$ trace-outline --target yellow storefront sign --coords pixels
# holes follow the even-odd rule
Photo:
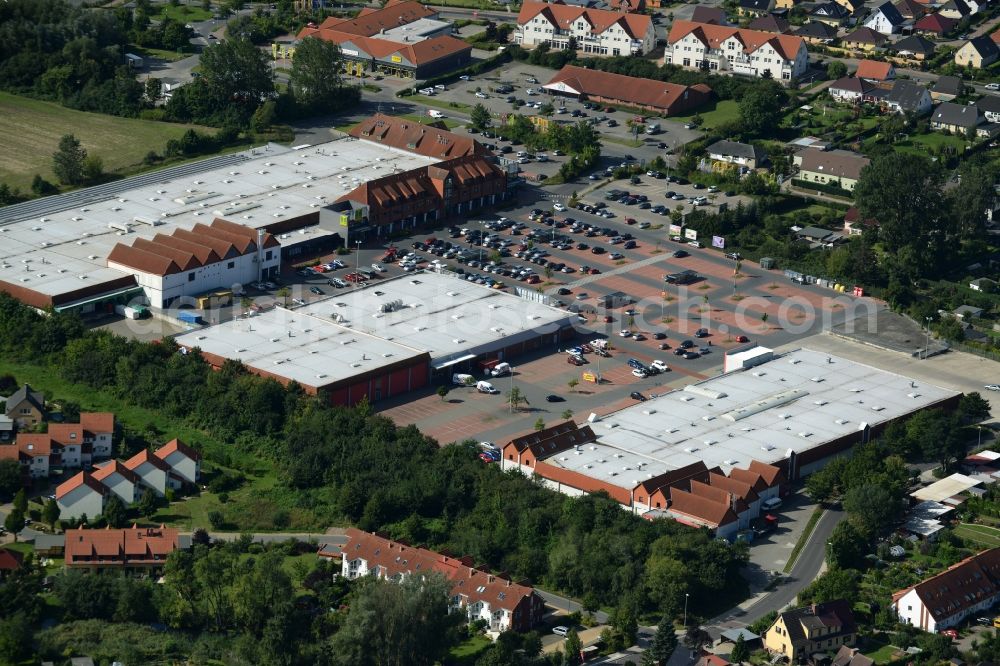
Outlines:
[[[346,215],[342,214],[340,217],[340,226],[345,227],[347,227],[349,223],[349,217]]]
[[[583,373],[582,377],[584,381],[592,382],[596,382],[596,376],[594,373],[588,372],[584,372],[586,373]]]
[[[403,62],[401,56],[400,56],[395,55],[391,56],[391,61],[395,63],[399,63]]]

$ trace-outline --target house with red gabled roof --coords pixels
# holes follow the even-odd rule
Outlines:
[[[84,432],[84,442],[90,445],[93,460],[105,460],[111,457],[115,430],[115,417],[113,413],[105,412],[81,412],[79,420]]]
[[[175,438],[154,452],[154,455],[169,466],[174,477],[178,477],[187,483],[195,484],[200,480],[201,454],[194,449]]]
[[[23,555],[22,553],[4,548],[0,550],[0,580],[3,580],[8,575],[22,566],[23,562]]]
[[[865,59],[859,61],[855,76],[864,79],[871,81],[882,82],[891,80],[895,78],[895,70],[892,63]]]
[[[807,70],[809,57],[804,40],[798,36],[677,20],[672,25],[668,35],[663,62],[695,70],[707,69],[711,72],[723,74],[738,74],[760,77],[768,73],[775,81],[786,82],[799,77]]]
[[[475,566],[470,557],[457,558],[450,555],[412,546],[400,541],[394,541],[383,536],[350,528],[346,531],[347,541],[342,550],[342,576],[351,580],[370,575],[383,579],[400,581],[405,578],[441,574],[452,584],[449,601],[450,611],[466,613],[469,622],[485,619],[491,632],[515,631],[522,632],[529,631],[541,621],[544,613],[544,602],[530,585],[514,582],[504,573],[497,574]]]
[[[91,446],[85,443],[83,429],[81,424],[53,423],[48,426],[47,435],[61,447],[61,463],[64,469],[78,469],[91,462],[92,458],[92,451]]]
[[[19,433],[14,445],[19,449],[22,455],[29,459],[28,466],[31,478],[47,478],[53,468],[61,463],[61,454],[62,446],[47,434]]]
[[[614,56],[643,55],[655,48],[656,40],[654,27],[651,17],[647,15],[586,8],[569,5],[552,4],[528,0],[522,4],[518,17],[518,28],[514,36],[514,42],[525,48],[532,48],[543,43],[554,49],[568,49],[570,38],[575,40],[577,50],[586,54]]]
[[[102,514],[110,494],[109,490],[89,472],[82,471],[61,484],[57,487],[55,495],[61,519],[78,519],[84,516],[95,518]]]
[[[119,497],[126,506],[139,500],[141,487],[139,476],[128,468],[121,462],[116,459],[102,464],[94,470],[92,474],[93,478],[105,486],[109,492]]]
[[[125,467],[137,475],[142,486],[150,489],[159,496],[163,497],[170,482],[171,468],[162,460],[147,449],[144,449],[124,463]]]
[[[914,33],[919,34],[936,36],[940,37],[949,32],[957,25],[958,20],[940,15],[938,12],[921,17],[914,23]]]
[[[177,529],[162,526],[158,527],[115,529],[69,529],[65,535],[65,565],[67,569],[80,569],[92,571],[107,570],[130,572],[154,572],[161,571],[168,556],[173,552],[190,546],[189,540],[182,538]]]
[[[942,572],[910,587],[898,591],[893,594],[891,606],[896,612],[900,621],[932,633],[958,625],[965,619],[988,610],[1000,599],[1000,547],[984,551],[965,559]]]
[[[734,538],[740,527],[740,518],[729,502],[684,491],[678,488],[670,488],[670,505],[665,512],[676,521],[692,527],[704,527],[709,529],[719,538]]]

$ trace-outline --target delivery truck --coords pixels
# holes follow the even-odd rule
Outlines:
[[[459,386],[471,386],[475,383],[475,379],[472,375],[460,373],[456,373],[452,375],[452,381],[454,385]]]

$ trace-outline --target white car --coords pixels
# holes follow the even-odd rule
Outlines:
[[[637,368],[632,370],[632,375],[638,378],[646,378],[647,376],[646,372]]]
[[[627,330],[621,330],[619,334],[621,336],[619,337],[627,338],[632,336],[632,332],[626,329]]]
[[[984,386],[985,389],[992,391],[1000,391],[1000,385],[996,384],[992,384]]]
[[[479,91],[475,92],[475,97],[482,99],[488,99],[488,95],[487,94],[482,92],[483,91]]]
[[[569,628],[562,626],[557,626],[552,629],[552,633],[556,635],[565,637],[568,634]]]
[[[990,90],[1000,90],[1000,83],[989,83],[984,86],[985,89]]]
[[[669,366],[661,360],[654,360],[650,365],[655,368],[661,372],[669,371]]]
[[[459,78],[464,81],[470,81],[471,79],[472,78],[468,75],[461,75]]]
[[[387,269],[381,264],[378,263],[374,263],[370,265],[372,269],[377,272],[386,272]]]
[[[566,211],[566,206],[561,203],[557,202],[553,204],[553,210],[557,212],[562,212]]]
[[[774,510],[782,505],[782,500],[777,497],[771,497],[763,502],[761,505],[761,508],[767,511]]]

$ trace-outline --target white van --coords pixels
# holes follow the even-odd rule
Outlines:
[[[499,390],[495,388],[492,384],[486,381],[479,381],[476,385],[477,391],[481,393],[494,394],[499,393]]]
[[[442,119],[445,117],[442,112],[431,108],[428,112],[429,116],[436,119]]]
[[[777,497],[772,497],[767,499],[762,502],[761,506],[763,510],[767,511],[771,511],[781,506],[783,502],[781,498]]]
[[[502,362],[491,369],[490,375],[494,377],[499,377],[507,375],[511,372],[511,366],[507,362]]]
[[[468,374],[457,373],[452,375],[452,382],[457,386],[470,386],[474,384],[475,380],[473,376]]]

